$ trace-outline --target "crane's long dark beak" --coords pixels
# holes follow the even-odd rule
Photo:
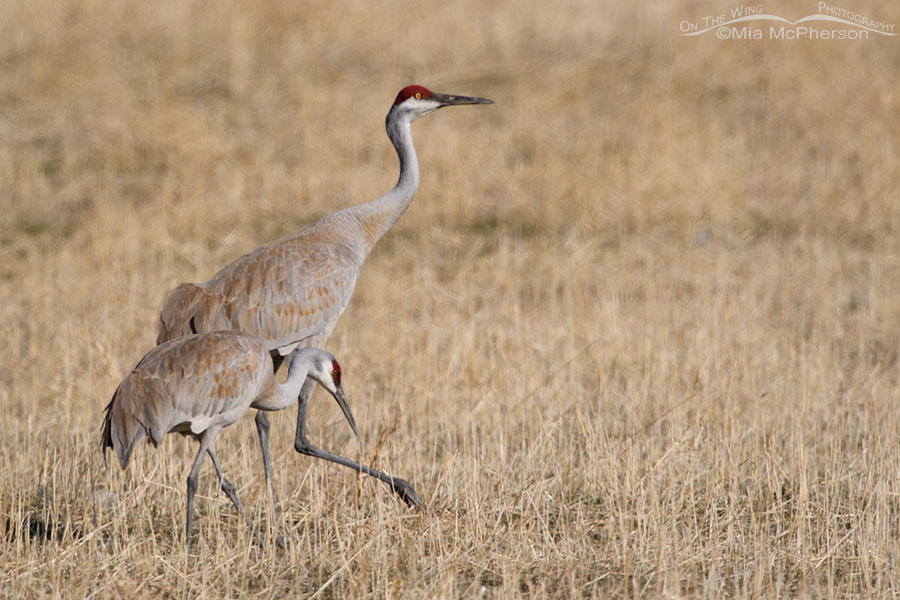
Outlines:
[[[342,388],[338,385],[336,388],[336,392],[334,396],[355,435],[359,437],[360,435],[344,394]]]
[[[453,95],[437,93],[432,93],[432,99],[440,102],[440,107],[455,105],[478,104],[493,104],[492,100],[484,98]]]

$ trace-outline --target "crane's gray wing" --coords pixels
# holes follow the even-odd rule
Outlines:
[[[273,385],[271,357],[261,344],[249,337],[235,332],[223,331],[179,338],[159,346],[144,357],[129,377],[142,380],[141,388],[145,393],[130,400],[131,412],[157,444],[165,433],[174,429],[198,434],[214,423],[228,425],[240,416],[267,386]]]
[[[264,342],[268,350],[285,347],[322,332],[334,323],[346,307],[352,294],[366,250],[364,244],[358,241],[362,233],[351,228],[337,227],[332,219],[326,218],[295,235],[263,246],[233,261],[204,284],[181,284],[166,297],[160,317],[159,342],[190,333],[231,329],[247,333]]]

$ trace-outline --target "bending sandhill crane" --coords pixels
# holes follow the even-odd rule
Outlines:
[[[167,295],[161,308],[158,343],[195,332],[231,329],[254,335],[271,352],[276,371],[285,356],[299,346],[324,346],[337,321],[349,302],[363,262],[379,239],[393,226],[410,204],[419,185],[419,168],[411,136],[411,122],[442,107],[456,105],[493,103],[489,99],[434,93],[421,86],[403,87],[386,117],[386,131],[400,158],[400,178],[392,190],[373,201],[345,209],[325,217],[292,235],[262,246],[228,264],[206,282],[181,284]],[[306,439],[306,412],[308,400],[314,389],[314,382],[307,382],[300,391],[294,448],[300,453],[335,462],[380,479],[411,506],[422,506],[419,497],[407,482],[314,447]],[[265,472],[274,504],[274,491],[268,445],[269,422],[264,412],[258,412],[256,422],[263,456]]]
[[[232,331],[221,331],[183,337],[160,345],[143,357],[132,372],[121,383],[107,406],[101,438],[101,449],[113,448],[122,468],[126,468],[136,446],[147,436],[156,447],[167,432],[175,432],[196,437],[200,447],[187,480],[186,542],[188,555],[190,548],[194,498],[204,454],[208,454],[217,472],[221,487],[250,526],[259,544],[264,545],[251,520],[245,513],[232,484],[224,475],[214,450],[214,440],[221,431],[236,421],[251,407],[261,411],[283,410],[294,402],[307,378],[318,383],[334,396],[354,432],[357,428],[341,387],[341,369],[334,357],[326,351],[310,347],[299,349],[291,357],[286,382],[280,385],[275,379],[272,360],[268,350],[251,336]]]

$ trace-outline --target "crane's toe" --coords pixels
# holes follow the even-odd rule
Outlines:
[[[419,509],[422,508],[423,504],[417,493],[407,481],[395,478],[392,482],[392,490],[396,493],[405,501],[408,506]]]
[[[275,540],[276,546],[280,549],[284,550],[286,547],[286,542],[284,537],[281,533],[276,530],[275,535]]]

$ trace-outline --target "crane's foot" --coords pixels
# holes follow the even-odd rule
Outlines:
[[[256,544],[260,549],[265,549],[265,542],[262,536],[254,525],[253,527],[251,522],[252,531]]]
[[[259,549],[265,549],[266,545],[274,542],[275,546],[283,550],[286,548],[286,538],[277,527],[273,526],[271,527],[265,527],[262,531],[258,530],[254,532],[255,540]]]
[[[275,533],[275,543],[278,548],[284,550],[286,546],[284,537],[281,533],[276,530]]]
[[[402,479],[397,478],[393,478],[389,485],[391,487],[392,491],[399,495],[402,500],[410,507],[420,509],[424,506],[418,495],[408,482]]]

